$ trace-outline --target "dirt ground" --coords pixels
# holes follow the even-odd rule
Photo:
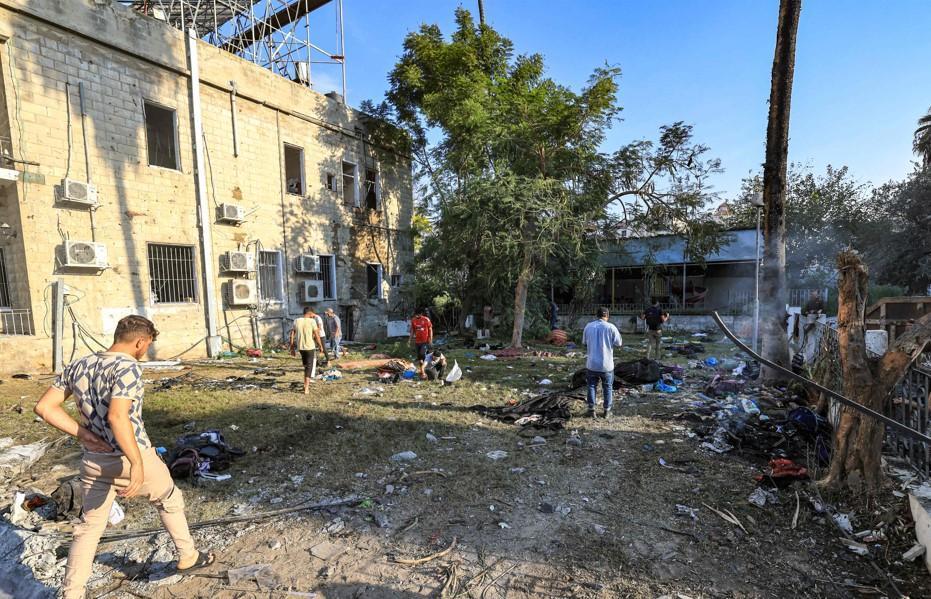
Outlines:
[[[736,450],[722,455],[701,450],[688,422],[668,417],[685,409],[712,372],[686,369],[685,385],[676,394],[634,391],[618,394],[614,419],[587,420],[580,401],[566,431],[528,430],[481,416],[470,408],[477,404],[496,406],[536,394],[544,377],[561,387],[583,363],[583,354],[537,345],[555,355],[485,361],[475,349],[454,349],[447,354],[466,370],[463,379],[453,387],[424,382],[378,383],[371,371],[345,371],[342,380],[315,382],[308,397],[299,392],[298,360],[282,355],[252,361],[241,359],[148,374],[144,416],[152,443],[169,447],[184,432],[217,428],[246,453],[228,471],[232,478],[224,482],[181,483],[191,522],[235,515],[247,515],[331,499],[356,497],[351,505],[201,529],[194,538],[217,554],[218,562],[198,576],[173,577],[171,544],[164,534],[102,545],[88,597],[282,597],[355,598],[452,596],[473,597],[802,597],[897,596],[892,585],[910,597],[931,597],[931,580],[921,561],[902,563],[898,556],[912,545],[906,499],[892,496],[869,506],[837,506],[854,512],[855,531],[869,528],[882,519],[895,531],[866,558],[846,551],[829,516],[814,511],[812,486],[801,482],[778,492],[779,504],[759,508],[746,501],[769,458],[764,452]],[[0,434],[24,443],[58,434],[35,420],[30,408],[50,379],[36,375],[32,380],[5,379],[0,387]],[[16,487],[48,493],[77,470],[78,447],[69,441],[49,452]],[[141,500],[126,501],[127,518],[108,533],[158,526],[155,512]],[[230,582],[228,570],[267,563],[264,589],[253,579]],[[641,337],[628,335],[618,360],[642,356]],[[707,342],[708,355],[734,357],[734,347]],[[447,554],[419,565],[398,563],[451,548]],[[710,508],[732,512],[744,529],[726,521]],[[417,453],[413,461],[395,462],[390,457],[405,450]],[[60,556],[48,584],[55,585],[64,563]],[[685,364],[685,358],[668,356],[663,362]],[[44,530],[67,530],[68,525],[48,524]],[[487,456],[496,449],[508,454],[498,460]],[[575,430],[581,446],[567,443]],[[798,524],[792,528],[798,492]],[[694,518],[676,506],[695,508]]]

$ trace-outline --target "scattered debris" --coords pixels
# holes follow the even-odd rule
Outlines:
[[[848,534],[853,534],[853,528],[849,514],[838,513],[833,516],[834,523],[844,532]]]
[[[778,498],[774,492],[760,487],[758,487],[752,492],[748,498],[748,502],[760,508],[764,507],[768,504],[779,504]]]
[[[49,444],[44,442],[38,442],[33,444],[12,446],[0,452],[0,479],[11,479],[25,471],[38,461],[47,451]]]
[[[684,505],[680,504],[676,504],[676,513],[680,515],[686,515],[690,517],[693,521],[697,521],[698,519],[697,513],[699,509]]]
[[[394,558],[393,562],[406,565],[417,565],[425,563],[444,556],[448,554],[456,547],[457,541],[457,537],[453,537],[451,544],[444,550],[434,554],[418,559],[408,559]]]
[[[505,451],[501,450],[492,450],[494,451],[487,452],[486,455],[488,458],[495,461],[507,458],[509,454]]]
[[[925,554],[926,550],[925,546],[920,544],[916,544],[907,551],[903,553],[902,558],[904,561],[911,562],[917,558]]]
[[[842,537],[838,539],[842,544],[846,546],[848,550],[858,555],[864,556],[869,555],[869,550],[867,545],[858,542],[847,538]]]
[[[272,569],[271,564],[256,564],[228,570],[227,575],[228,583],[234,585],[241,582],[254,580],[261,590],[274,590],[280,583],[279,578]]]
[[[395,454],[390,457],[390,460],[394,462],[410,461],[414,460],[418,457],[416,453],[412,451],[404,451]]]
[[[726,509],[722,510],[718,510],[703,502],[704,506],[726,521],[740,528],[745,533],[749,535],[749,533],[739,520],[733,513]]]

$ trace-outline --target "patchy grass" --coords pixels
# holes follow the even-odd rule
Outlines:
[[[543,377],[562,387],[583,363],[583,355],[541,346],[557,355],[485,361],[477,350],[458,348],[446,353],[464,369],[464,379],[452,387],[420,381],[380,386],[372,372],[346,372],[343,380],[314,383],[308,396],[299,393],[301,373],[297,360],[280,354],[254,361],[239,359],[191,367],[191,380],[214,381],[240,376],[271,381],[275,387],[211,390],[196,382],[156,392],[158,381],[187,373],[150,373],[143,416],[154,444],[168,447],[185,431],[220,428],[230,443],[248,452],[231,467],[232,481],[182,484],[191,521],[352,494],[371,499],[371,507],[341,513],[349,529],[336,535],[320,532],[330,516],[298,515],[238,530],[239,539],[214,545],[226,567],[267,561],[288,575],[295,589],[323,589],[328,597],[420,597],[437,590],[444,578],[438,564],[408,570],[385,561],[385,554],[426,555],[459,540],[456,557],[472,577],[487,568],[502,578],[496,596],[506,587],[508,596],[649,597],[678,592],[693,596],[846,596],[844,588],[823,580],[869,581],[862,564],[837,549],[830,523],[804,508],[796,531],[790,528],[795,499],[760,511],[746,502],[762,465],[733,454],[718,456],[699,452],[678,423],[651,417],[679,404],[681,395],[626,393],[618,396],[618,417],[610,421],[573,419],[567,432],[523,430],[481,417],[470,409],[474,404],[500,405],[540,391]],[[0,418],[0,433],[24,442],[54,436],[44,424],[34,422],[30,406],[48,380],[4,381],[0,409],[12,418]],[[60,448],[38,464],[33,485],[48,490],[63,473],[43,478],[54,463],[76,468],[76,446]],[[344,544],[348,553],[325,567],[306,552],[323,538]],[[185,596],[223,596],[216,580],[191,578],[172,590]],[[157,525],[154,512],[132,500],[123,529]],[[618,360],[642,357],[644,344],[641,336],[625,335],[626,346],[615,355]],[[733,511],[750,532],[748,536],[704,508],[703,503]],[[732,358],[735,349],[728,344],[705,343],[709,355]],[[677,503],[699,508],[698,521],[675,514]],[[389,457],[405,450],[419,455],[412,463],[394,463]],[[583,437],[582,448],[566,446],[565,439],[573,428]],[[268,551],[267,543],[286,538],[287,553]],[[707,371],[688,371],[687,382],[699,386]],[[546,437],[545,445],[531,447],[528,440],[536,434]],[[372,525],[376,513],[389,519],[385,529]],[[565,513],[541,513],[542,504],[569,510]],[[508,452],[500,462],[486,457],[494,449]],[[8,411],[25,395],[23,415]],[[285,368],[284,376],[266,377],[267,370]],[[661,468],[659,457],[681,469]],[[684,364],[688,360],[671,356],[663,361]],[[381,390],[372,396],[359,393],[365,388]],[[366,357],[358,352],[343,361]]]

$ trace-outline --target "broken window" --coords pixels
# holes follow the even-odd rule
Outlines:
[[[153,303],[193,303],[197,301],[194,255],[194,246],[158,244],[148,244],[148,261],[150,280],[150,287]]]
[[[146,134],[149,165],[172,169],[179,170],[176,118],[175,110],[144,100],[144,117],[146,128]]]
[[[262,250],[259,254],[258,276],[260,288],[260,298],[265,301],[274,301],[279,302],[284,300],[282,269],[282,255],[280,251],[268,251]]]
[[[377,171],[370,169],[366,169],[365,174],[365,209],[372,211],[378,210],[380,190],[378,188]]]
[[[327,172],[325,182],[326,189],[330,191],[336,191],[337,189],[336,175],[333,173]]]
[[[305,186],[303,168],[303,149],[299,147],[284,144],[285,179],[287,193],[295,195],[304,195]]]
[[[357,168],[355,164],[343,161],[342,166],[342,175],[343,195],[344,203],[348,206],[359,207],[358,196],[358,187],[356,183],[356,176]]]
[[[367,297],[372,298],[382,298],[382,264],[370,263],[366,265],[367,283]]]
[[[331,255],[320,255],[320,271],[315,275],[317,280],[323,280],[323,300],[332,300],[336,299],[336,267],[335,256]]]
[[[0,308],[12,308],[9,283],[7,275],[5,253],[4,248],[0,247]]]

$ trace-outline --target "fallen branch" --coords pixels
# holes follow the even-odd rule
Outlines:
[[[449,547],[437,553],[418,559],[404,559],[394,558],[393,562],[405,565],[417,565],[425,563],[444,556],[450,553],[455,547],[457,543],[457,537],[454,537]]]
[[[485,598],[485,594],[489,588],[493,585],[501,578],[515,568],[518,565],[515,563],[508,568],[503,572],[492,580],[484,587],[480,594],[480,598]]]
[[[445,599],[456,596],[454,594],[458,581],[458,562],[454,562],[447,567],[447,579],[440,591],[439,599]]]
[[[745,532],[746,534],[750,534],[735,515],[733,513],[726,509],[722,511],[716,509],[705,503],[702,504],[723,519],[728,522],[737,526]]]

